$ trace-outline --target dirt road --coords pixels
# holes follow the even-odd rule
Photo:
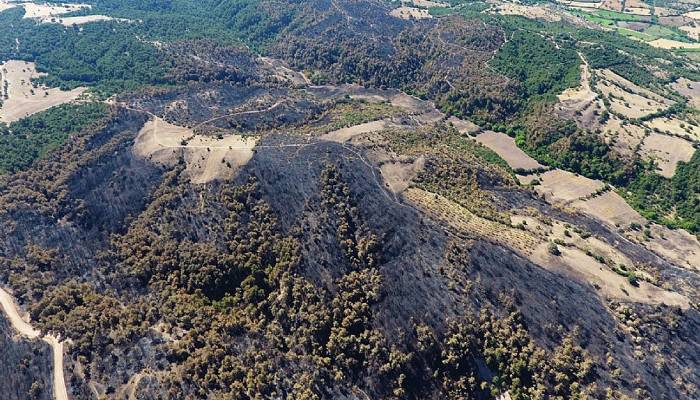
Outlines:
[[[8,292],[0,288],[0,306],[8,318],[11,324],[21,335],[31,339],[41,338],[51,346],[53,354],[54,370],[53,375],[54,397],[57,400],[68,400],[67,389],[65,383],[63,368],[63,343],[57,338],[51,335],[46,335],[42,337],[40,332],[31,326],[28,322],[23,319],[13,298]]]

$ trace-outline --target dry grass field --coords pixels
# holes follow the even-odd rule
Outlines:
[[[460,119],[453,116],[448,119],[448,121],[456,130],[462,134],[469,134],[478,132],[481,128],[477,125],[470,121]]]
[[[590,284],[596,288],[599,294],[604,298],[650,304],[662,304],[678,306],[686,310],[689,306],[689,301],[686,297],[674,292],[667,291],[646,282],[639,282],[638,287],[632,286],[626,278],[614,272],[605,265],[600,263],[579,249],[560,246],[561,255],[557,256],[548,253],[548,244],[542,243],[533,253],[531,261],[549,270]]]
[[[599,76],[604,79],[621,87],[630,92],[666,105],[671,105],[673,102],[652,91],[637,85],[612,71],[607,69],[604,69],[596,71]]]
[[[557,169],[549,171],[537,176],[540,184],[535,186],[535,190],[540,194],[544,196],[547,201],[553,204],[565,204],[590,196],[604,187],[604,183],[600,181],[590,179],[580,175],[576,175],[570,172]]]
[[[67,3],[61,4],[39,3],[21,3],[25,10],[24,18],[29,18],[33,19],[44,20],[64,14],[79,11],[86,8],[91,8],[91,5],[81,4],[71,4]]]
[[[2,77],[3,104],[0,110],[0,121],[10,123],[33,114],[64,103],[70,102],[78,98],[87,89],[79,88],[68,91],[63,91],[57,88],[34,87],[32,80],[41,76],[37,71],[34,64],[22,61],[9,61],[0,65],[0,70]]]
[[[627,233],[634,237],[637,242],[644,243],[646,247],[672,263],[695,271],[700,271],[700,243],[696,237],[684,230],[672,230],[663,226],[654,224],[650,226],[651,238],[647,238],[640,232],[636,232],[632,231]]]
[[[291,69],[281,61],[273,58],[265,57],[258,57],[257,60],[263,64],[265,68],[269,68],[272,74],[281,81],[289,82],[296,86],[303,87],[312,83],[304,73],[295,71]]]
[[[1,12],[15,7],[19,5],[15,3],[11,3],[5,0],[1,0],[0,3],[0,12]]]
[[[606,143],[612,144],[613,148],[623,155],[632,156],[636,155],[637,148],[642,142],[645,136],[645,129],[641,126],[626,122],[613,115],[606,121],[601,130]]]
[[[646,89],[640,87],[612,72],[608,70],[596,71],[601,78],[596,86],[611,103],[611,110],[628,118],[639,118],[665,109],[673,103],[669,100],[664,98]]]
[[[645,2],[640,0],[626,0],[624,3],[624,11],[626,14],[645,15],[643,16],[651,15],[651,9],[649,5]]]
[[[676,167],[679,161],[688,162],[692,157],[695,151],[692,143],[686,140],[680,138],[653,133],[645,138],[640,149],[640,154],[643,158],[652,159],[658,164],[658,173],[663,176],[669,178],[675,176]]]
[[[411,3],[416,6],[421,7],[427,8],[436,7],[447,7],[450,5],[447,3],[437,1],[427,0],[412,0],[407,3]]]
[[[404,6],[391,10],[390,15],[395,17],[408,20],[413,19],[428,19],[432,17],[427,9],[418,8],[414,7],[409,7]]]
[[[349,141],[359,135],[375,132],[399,126],[391,122],[391,119],[383,119],[381,120],[373,121],[336,130],[323,135],[320,138],[322,139],[341,143]]]
[[[700,11],[691,11],[684,14],[683,15],[689,18],[691,18],[700,21]]]
[[[603,9],[620,12],[623,10],[624,4],[624,0],[602,0],[600,8]]]
[[[505,4],[500,4],[491,9],[492,12],[502,15],[517,15],[532,19],[538,19],[550,22],[559,22],[563,18],[558,13],[554,12],[551,8],[543,6],[533,6],[510,3],[503,3]]]
[[[601,7],[602,2],[598,2],[570,1],[561,1],[561,0],[557,3],[573,8],[585,10],[597,9]]]
[[[700,82],[691,81],[685,78],[679,78],[676,82],[672,84],[672,88],[677,91],[681,94],[689,99],[689,104],[696,108],[700,110]]]
[[[679,29],[687,33],[689,37],[694,38],[692,39],[699,40],[700,38],[700,26],[694,25],[687,25],[679,27]]]
[[[491,131],[486,131],[476,136],[475,140],[497,153],[502,158],[506,161],[511,168],[516,169],[532,170],[544,167],[543,166],[519,148],[517,146],[514,139],[505,134]]]
[[[622,197],[613,191],[609,191],[601,195],[590,199],[577,201],[571,204],[572,207],[581,211],[611,226],[627,226],[632,223],[644,224],[646,221],[641,215],[626,203]]]
[[[253,148],[258,140],[245,138],[238,135],[228,135],[220,139],[193,134],[192,129],[176,126],[168,123],[159,118],[154,118],[144,125],[135,141],[133,149],[135,155],[158,164],[171,166],[177,164],[182,154],[187,165],[186,170],[192,182],[199,184],[232,176],[240,166],[244,165],[253,157]]]
[[[42,20],[42,22],[47,23],[58,23],[68,27],[75,25],[79,25],[96,22],[111,21],[116,21],[127,22],[130,20],[122,19],[117,19],[112,17],[101,15],[89,15],[87,16],[61,17],[46,19]]]
[[[423,170],[425,163],[425,159],[422,155],[414,160],[399,160],[386,162],[381,164],[380,169],[381,174],[389,189],[396,194],[401,193],[408,189],[413,179]]]
[[[662,117],[663,118],[658,118],[645,122],[645,125],[652,129],[660,131],[660,132],[683,137],[686,137],[691,140],[700,140],[700,127],[690,124],[675,117],[668,118]]]
[[[700,49],[700,43],[689,43],[683,42],[662,38],[647,42],[649,44],[654,47],[665,49]]]

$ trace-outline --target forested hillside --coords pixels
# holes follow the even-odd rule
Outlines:
[[[5,307],[0,315],[1,399],[606,399],[694,399],[700,389],[697,332],[700,327],[700,154],[700,71],[690,50],[673,48],[623,32],[658,33],[693,45],[690,33],[661,30],[667,16],[641,17],[624,10],[581,11],[582,5],[533,1],[231,0],[86,0],[84,5],[0,2],[1,96],[0,121],[0,285],[18,309],[14,322]]]

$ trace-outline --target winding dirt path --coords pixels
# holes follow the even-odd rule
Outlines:
[[[63,367],[63,343],[57,337],[50,335],[41,336],[41,332],[33,327],[26,321],[22,317],[19,313],[18,308],[14,299],[8,292],[0,287],[0,305],[7,316],[12,326],[23,336],[29,339],[35,339],[40,338],[46,342],[51,346],[53,354],[54,370],[53,376],[54,398],[57,400],[68,400],[67,390],[65,382]]]

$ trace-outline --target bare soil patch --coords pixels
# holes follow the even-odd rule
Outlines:
[[[13,60],[0,65],[0,69],[2,77],[2,89],[4,100],[0,112],[0,121],[10,123],[38,112],[43,111],[54,106],[73,101],[85,92],[86,88],[78,88],[68,91],[63,91],[57,88],[34,87],[32,80],[41,76],[36,70],[34,63]]]
[[[403,7],[396,8],[390,11],[391,16],[407,20],[416,19],[428,19],[432,18],[432,17],[427,9],[418,8],[414,7],[410,7],[402,6]]]
[[[613,191],[608,192],[590,199],[577,201],[571,204],[571,206],[611,226],[627,226],[632,223],[644,224],[646,221],[638,212],[628,205],[622,197]]]
[[[454,117],[450,117],[448,120],[457,131],[463,134],[469,134],[478,132],[481,128],[473,122],[461,119]]]
[[[79,11],[86,8],[91,8],[91,5],[81,4],[71,4],[67,3],[61,4],[37,3],[22,3],[22,5],[25,9],[25,13],[24,18],[27,18],[43,20],[69,13]]]
[[[384,163],[379,167],[383,178],[390,190],[396,194],[401,193],[408,189],[414,178],[423,170],[425,163],[425,159],[422,155],[414,160],[400,160]]]
[[[688,98],[691,105],[697,109],[700,109],[700,82],[691,81],[685,78],[679,78],[676,82],[672,84],[672,88],[684,96]]]
[[[686,140],[676,137],[652,133],[645,138],[640,149],[641,156],[648,159],[652,159],[657,162],[659,175],[669,178],[674,176],[678,162],[682,161],[686,162],[691,159],[695,151],[692,143]]]
[[[548,253],[548,244],[542,243],[534,252],[530,260],[551,271],[571,277],[577,280],[587,282],[594,286],[603,298],[650,304],[662,304],[678,306],[684,309],[689,308],[689,301],[686,297],[674,292],[667,291],[643,281],[639,283],[637,287],[631,285],[625,277],[617,274],[579,249],[560,246],[561,255],[557,256]]]
[[[558,95],[558,103],[557,108],[565,117],[576,119],[583,127],[590,128],[594,123],[595,116],[600,112],[595,110],[602,110],[602,104],[598,101],[598,95],[591,88],[590,84],[591,74],[589,66],[585,59],[580,55],[582,62],[580,68],[581,72],[580,85],[574,88],[568,88]]]
[[[534,188],[539,194],[544,195],[546,200],[551,203],[556,203],[565,204],[591,195],[604,187],[604,183],[600,181],[590,179],[580,175],[576,175],[570,172],[557,169],[549,171],[536,176],[541,183]]]
[[[383,119],[381,120],[373,121],[349,127],[339,129],[328,133],[321,136],[321,139],[340,143],[349,141],[355,137],[363,134],[375,132],[399,126],[391,122],[391,119]]]
[[[79,25],[96,22],[113,21],[127,22],[130,20],[123,19],[119,19],[103,15],[89,15],[87,16],[83,16],[65,17],[45,19],[41,22],[48,23],[58,23],[68,27],[75,25]]]
[[[508,163],[511,168],[529,170],[543,168],[542,165],[519,148],[517,146],[514,139],[505,134],[491,131],[486,131],[475,137],[478,142],[489,148],[495,152]]]
[[[145,124],[135,141],[133,151],[138,156],[158,164],[173,166],[179,162],[180,157],[183,157],[187,165],[186,170],[190,177],[192,182],[200,184],[233,176],[239,167],[246,164],[253,157],[253,148],[258,140],[251,138],[245,138],[239,135],[225,135],[220,139],[194,134],[191,129],[181,127],[170,124],[156,117]]]
[[[688,268],[696,271],[700,271],[700,243],[695,236],[682,229],[672,230],[664,226],[653,224],[650,229],[652,239],[645,238],[641,233],[636,233],[636,241],[645,243],[645,246],[665,259],[676,265]]]
[[[634,21],[618,21],[617,26],[621,28],[628,29],[640,32],[647,28],[651,25],[650,23]]]

